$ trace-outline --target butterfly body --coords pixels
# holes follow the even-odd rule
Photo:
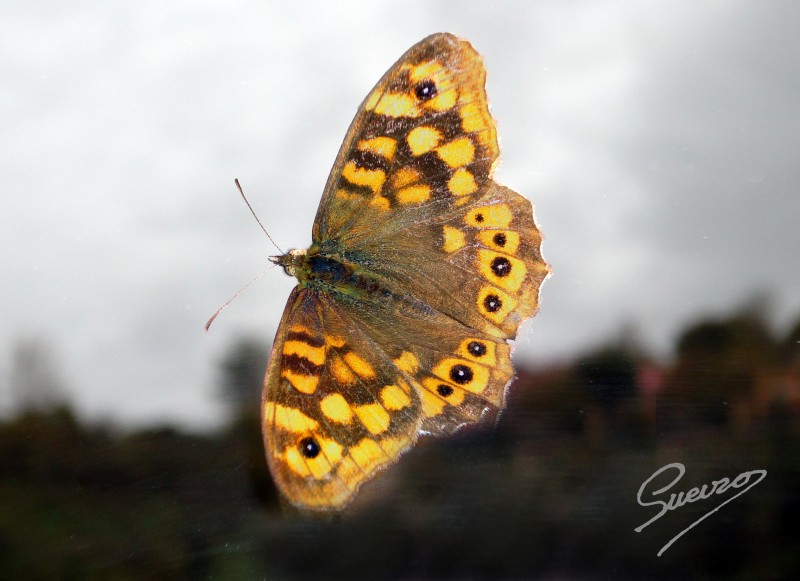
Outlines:
[[[359,486],[413,445],[420,433],[446,434],[503,408],[506,388],[513,376],[508,340],[514,338],[520,323],[538,309],[538,289],[547,272],[529,200],[490,179],[499,154],[495,127],[486,102],[483,64],[470,44],[450,34],[436,34],[413,46],[384,76],[362,104],[345,139],[325,189],[313,227],[311,247],[272,258],[299,281],[289,299],[276,337],[264,387],[262,411],[264,438],[270,468],[281,492],[296,506],[314,509],[339,509],[351,500]]]
[[[387,296],[391,294],[387,287],[382,287],[379,280],[365,271],[357,262],[349,262],[341,258],[322,254],[317,247],[313,246],[307,250],[293,250],[286,254],[272,258],[273,262],[283,267],[286,274],[297,278],[300,287],[311,289],[317,292],[325,292],[343,299],[349,298],[355,300],[369,300],[378,296]]]

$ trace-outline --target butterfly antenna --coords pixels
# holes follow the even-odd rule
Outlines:
[[[254,211],[251,205],[246,197],[240,184],[238,179],[235,179],[235,184],[247,206],[253,216],[262,230],[266,235],[270,241],[281,254],[285,254],[283,250],[277,245],[263,225]]]
[[[266,268],[239,290],[218,309],[210,318],[205,325],[205,331],[208,331],[212,323],[223,310],[236,298],[267,272],[276,266],[276,264],[272,264]]]

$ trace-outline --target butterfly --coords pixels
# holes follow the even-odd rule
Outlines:
[[[506,389],[513,377],[510,343],[522,322],[537,312],[539,287],[549,270],[540,253],[541,236],[534,221],[531,202],[491,179],[499,155],[496,128],[489,111],[485,90],[485,71],[480,57],[468,42],[446,32],[429,36],[409,49],[385,74],[362,103],[346,135],[326,185],[313,226],[311,247],[270,258],[299,282],[290,294],[273,346],[262,395],[262,428],[268,464],[279,491],[293,504],[304,509],[340,509],[351,501],[359,487],[413,446],[420,434],[447,434],[503,408]]]

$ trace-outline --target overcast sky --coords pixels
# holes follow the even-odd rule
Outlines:
[[[800,41],[800,5],[796,2],[471,2],[273,3],[261,1],[179,2],[148,0],[136,2],[4,2],[0,10],[0,252],[2,268],[0,312],[0,402],[7,406],[11,352],[18,341],[37,336],[51,346],[70,399],[85,418],[107,418],[128,425],[171,420],[196,429],[219,422],[221,408],[214,396],[214,367],[234,338],[249,333],[271,340],[294,280],[275,269],[238,298],[205,334],[202,325],[223,301],[264,267],[274,251],[238,197],[232,179],[239,178],[261,219],[282,247],[306,247],[322,187],[356,107],[384,71],[412,44],[435,31],[452,31],[470,40],[486,61],[491,108],[498,123],[503,162],[495,178],[532,199],[554,275],[543,286],[541,314],[523,329],[515,357],[538,365],[591,348],[632,322],[652,352],[665,357],[680,329],[700,316],[725,315],[759,291],[771,293],[775,327],[783,331],[800,316]]]

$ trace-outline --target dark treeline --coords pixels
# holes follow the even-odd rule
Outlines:
[[[681,334],[670,365],[653,361],[628,340],[610,344],[562,365],[520,370],[509,392],[508,408],[496,425],[467,430],[449,439],[423,438],[398,464],[364,488],[353,506],[340,516],[307,518],[282,505],[271,483],[263,457],[258,420],[258,394],[268,351],[259,341],[244,340],[233,346],[219,366],[220,396],[230,404],[231,420],[227,429],[208,435],[189,435],[167,427],[122,434],[108,426],[81,424],[62,399],[39,398],[0,425],[0,577],[9,579],[340,578],[500,577],[509,578],[789,578],[800,569],[800,461],[800,321],[786,336],[777,336],[758,314],[745,311],[723,319],[698,322]],[[685,505],[636,534],[633,529],[650,519],[658,509],[636,504],[637,489],[655,470],[674,461],[686,465],[686,475],[673,491],[681,491],[756,468],[768,470],[768,478],[684,535],[661,558],[655,555],[670,539],[731,495]]]

